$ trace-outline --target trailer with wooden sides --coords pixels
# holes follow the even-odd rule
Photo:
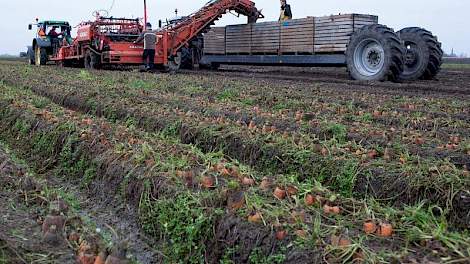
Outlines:
[[[390,80],[394,81],[401,80],[433,79],[439,71],[442,63],[442,53],[441,45],[432,33],[424,29],[416,27],[406,28],[398,32],[383,25],[378,24],[378,17],[373,15],[355,14],[345,14],[319,17],[310,17],[279,22],[266,22],[213,28],[204,35],[204,47],[201,65],[217,68],[223,64],[241,65],[300,66],[324,66],[347,67],[352,78],[358,80]]]

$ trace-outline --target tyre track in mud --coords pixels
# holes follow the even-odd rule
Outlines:
[[[37,195],[42,189],[43,185],[29,175],[28,170],[25,165],[19,163],[11,157],[10,152],[6,151],[5,146],[0,144],[0,205],[0,263],[50,263],[49,261],[56,263],[73,263],[75,259],[75,252],[64,243],[58,243],[55,245],[43,241],[44,235],[41,229],[40,220],[46,216],[47,206],[49,202],[46,198],[37,199]]]
[[[371,93],[377,94],[417,96],[442,97],[452,97],[456,95],[470,97],[470,90],[462,87],[456,87],[454,82],[453,84],[454,87],[444,88],[450,84],[445,81],[444,82],[438,81],[420,81],[405,83],[377,82],[365,82],[355,81],[344,78],[315,77],[307,76],[304,73],[280,72],[269,73],[249,70],[236,70],[224,69],[219,71],[199,70],[182,70],[182,74],[187,74],[196,75],[201,74],[209,76],[215,75],[230,78],[259,79],[264,80],[293,81],[310,84],[315,83],[332,90],[346,91],[352,89],[355,91],[365,91]],[[441,73],[439,77],[446,73]],[[328,85],[336,85],[333,87]]]
[[[15,254],[22,260],[14,263],[26,263],[26,259],[32,263],[78,263],[77,248],[80,240],[65,242],[71,238],[66,234],[76,233],[84,240],[94,241],[98,240],[102,242],[101,234],[112,235],[111,241],[115,246],[125,239],[131,243],[128,251],[142,263],[150,263],[151,254],[150,239],[146,245],[141,238],[136,237],[139,232],[137,225],[129,222],[129,209],[124,209],[117,212],[115,206],[97,200],[90,196],[80,192],[78,186],[53,175],[49,172],[44,175],[38,175],[34,173],[37,168],[27,166],[24,160],[20,160],[21,164],[11,158],[10,152],[6,152],[4,146],[0,144],[0,191],[0,201],[5,204],[14,203],[15,207],[0,207],[0,212],[4,217],[0,219],[0,241],[5,240],[10,248],[14,248]],[[45,241],[45,236],[41,231],[41,223],[55,203],[59,201],[63,203],[61,212],[66,221],[64,228],[57,238],[57,244]],[[66,192],[66,197],[55,196],[60,194],[50,194],[59,190]],[[12,236],[10,230],[15,230]],[[39,202],[35,197],[40,197]],[[96,231],[95,226],[101,231]],[[40,252],[43,256],[38,255]],[[69,202],[73,200],[73,204]]]

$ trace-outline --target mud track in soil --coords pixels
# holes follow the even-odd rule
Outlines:
[[[232,78],[242,78],[268,80],[279,81],[291,81],[307,83],[318,83],[319,86],[328,84],[333,85],[333,91],[338,89],[343,91],[352,89],[358,91],[366,91],[378,94],[419,96],[442,97],[462,96],[466,97],[470,96],[470,90],[466,88],[470,81],[470,69],[459,69],[457,70],[443,69],[437,77],[437,81],[418,81],[401,83],[379,82],[367,82],[351,81],[344,68],[318,68],[302,69],[287,67],[282,68],[274,67],[251,67],[223,66],[219,71],[209,71],[205,70],[199,71],[192,71],[186,70],[182,73],[193,74],[199,74],[214,75]]]
[[[34,193],[37,194],[41,187],[37,182],[28,175],[25,167],[14,162],[4,149],[3,146],[0,146],[0,237],[0,253],[7,253],[1,257],[0,261],[9,261],[7,263],[75,263],[75,252],[64,243],[59,246],[53,246],[44,242],[41,226],[38,222],[44,210],[43,205],[46,201],[39,199],[35,199]]]

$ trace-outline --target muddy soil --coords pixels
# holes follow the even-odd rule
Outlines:
[[[200,72],[184,71],[189,74],[204,74],[224,76],[232,78],[241,78],[260,79],[275,82],[280,80],[313,83],[317,83],[320,85],[329,85],[334,90],[340,89],[344,91],[344,89],[356,91],[366,91],[375,94],[397,94],[415,96],[444,97],[455,96],[470,96],[470,89],[467,88],[470,81],[470,69],[465,68],[459,69],[442,69],[434,81],[417,81],[400,83],[382,82],[362,82],[350,80],[346,70],[341,68],[322,68],[264,67],[260,67],[252,66],[248,67],[232,66],[224,66],[218,71],[204,71]]]
[[[214,73],[228,79],[248,79],[255,78],[254,84],[265,85],[272,85],[274,90],[281,84],[295,87],[289,97],[301,101],[314,101],[316,96],[326,96],[324,101],[340,99],[339,103],[345,104],[350,100],[358,100],[359,107],[365,111],[376,108],[372,102],[367,101],[365,94],[385,96],[386,100],[403,94],[397,88],[425,90],[431,87],[444,87],[447,93],[449,88],[467,91],[455,78],[453,71],[443,71],[440,76],[441,80],[433,82],[417,82],[400,84],[386,83],[364,83],[350,81],[340,69],[302,69],[280,68],[258,68],[252,67],[244,69],[230,68]],[[240,120],[246,125],[252,121],[256,125],[262,126],[266,122],[272,122],[280,132],[300,133],[306,132],[323,140],[329,140],[335,135],[318,127],[309,127],[303,131],[300,130],[300,125],[292,119],[279,120],[275,118],[267,119],[242,112],[237,114],[230,111],[230,105],[221,109],[215,108],[214,112],[208,114],[206,105],[212,100],[199,96],[200,105],[197,100],[169,103],[159,94],[133,96],[129,101],[143,105],[148,104],[166,109],[159,118],[135,109],[126,109],[126,104],[122,105],[114,99],[104,98],[110,102],[103,104],[90,105],[80,92],[60,93],[60,87],[36,85],[34,81],[27,84],[36,94],[50,98],[55,102],[69,108],[109,118],[127,119],[130,115],[135,118],[139,126],[151,131],[160,131],[170,124],[177,122],[182,117],[170,111],[174,108],[209,116],[214,119],[218,116],[223,116],[231,121]],[[179,133],[183,142],[194,144],[206,152],[212,151],[223,145],[228,155],[248,164],[261,169],[270,164],[266,163],[275,156],[283,156],[275,149],[263,150],[264,142],[251,142],[243,136],[233,135],[215,137],[192,127],[181,126]],[[412,110],[397,106],[396,111],[403,112],[406,117],[423,114],[432,119],[406,125],[407,133],[422,133],[425,138],[436,138],[444,144],[454,134],[461,135],[463,139],[467,139],[468,124],[464,122],[470,119],[470,114],[464,109],[456,113],[428,111],[424,109]],[[432,195],[435,189],[409,189],[396,184],[395,174],[385,170],[380,173],[380,177],[373,177],[376,183],[363,186],[364,182],[369,181],[364,175],[360,175],[355,191],[382,199],[392,199],[401,204],[411,204],[424,197],[433,201],[440,200],[440,195]],[[410,143],[406,148],[408,153],[427,159],[451,160],[461,170],[469,167],[469,156],[465,151],[449,150],[437,150],[436,142],[431,144],[418,147]],[[351,142],[360,142],[364,147],[385,149],[395,141],[402,141],[403,135],[397,133],[391,136],[366,133],[347,133],[345,139]],[[392,126],[401,126],[401,117],[396,118],[387,116],[375,118],[371,129],[382,130]],[[71,85],[86,92],[90,87],[84,82],[72,82]],[[313,82],[322,87],[321,89],[304,88],[300,83]],[[337,115],[331,109],[320,111],[316,117]],[[394,199],[397,189],[410,193],[401,199]],[[275,168],[282,172],[288,172],[289,165],[275,164]],[[440,92],[432,91],[430,95],[425,97],[426,101],[441,96]],[[342,121],[348,127],[360,127],[356,121]],[[409,97],[420,102],[419,93]],[[126,95],[126,91],[117,88],[115,92]],[[352,93],[342,98],[345,88]],[[280,81],[276,83],[268,76],[276,76]],[[433,122],[433,118],[439,118],[443,124]],[[334,82],[329,79],[322,79],[323,75],[333,78]],[[311,172],[307,169],[300,174],[307,175]],[[446,127],[446,123],[449,118],[453,123]],[[187,72],[197,79],[195,72]],[[405,186],[409,185],[406,180],[400,183]],[[334,95],[330,98],[325,94],[329,92]],[[250,92],[256,93],[256,88],[251,88]],[[465,82],[467,77],[462,77],[460,81]],[[130,77],[136,77],[129,73],[125,73]],[[382,188],[389,185],[394,188]]]
[[[116,157],[106,156],[104,145],[96,142],[83,148],[90,152],[85,155],[101,160],[97,173],[101,177],[92,183],[88,192],[79,191],[81,180],[73,179],[64,182],[66,175],[58,176],[53,168],[64,143],[69,135],[67,132],[58,136],[59,141],[51,142],[56,150],[56,154],[48,157],[42,155],[34,157],[27,154],[32,147],[27,144],[18,142],[16,136],[8,140],[27,157],[32,164],[36,164],[48,179],[49,186],[55,188],[62,189],[74,196],[80,208],[79,213],[81,218],[91,220],[96,228],[111,234],[111,240],[115,244],[125,240],[128,244],[129,257],[135,259],[141,263],[165,263],[164,255],[155,248],[159,242],[143,234],[139,226],[137,213],[138,203],[143,191],[142,182],[137,181],[130,183],[126,191],[130,203],[119,203],[120,197],[116,197],[124,175],[128,175],[131,169],[129,164],[119,162]],[[207,257],[209,263],[217,263],[222,257],[226,248],[224,241],[232,239],[229,245],[242,249],[240,258],[234,257],[244,263],[255,248],[260,249],[263,254],[269,255],[274,250],[280,249],[281,243],[276,241],[272,230],[251,224],[248,229],[245,221],[233,215],[229,215],[217,221],[221,224],[214,227],[215,236],[219,239],[210,241],[214,250]],[[29,120],[37,126],[30,136],[43,133],[53,133],[53,127],[42,120],[38,119],[34,121],[17,112],[12,114],[13,120]],[[152,195],[158,197],[171,194],[172,187],[154,177]],[[292,251],[288,256],[287,260],[299,260],[303,263],[310,263],[310,253],[302,251]],[[108,134],[110,131],[101,131],[97,134]],[[134,173],[140,175],[139,169],[134,168]],[[258,238],[267,238],[266,242]],[[235,239],[243,236],[245,239]],[[81,143],[86,144],[86,140]]]
[[[97,174],[101,176],[91,184],[88,191],[79,190],[80,180],[61,181],[52,171],[56,157],[44,157],[36,158],[28,155],[29,146],[22,146],[23,142],[17,142],[15,148],[21,149],[32,164],[40,164],[39,168],[51,187],[63,188],[75,196],[80,206],[80,216],[89,219],[100,229],[112,234],[112,242],[117,243],[122,240],[129,240],[129,255],[134,257],[141,263],[165,263],[164,255],[157,250],[159,241],[146,236],[141,229],[136,211],[144,186],[137,180],[129,184],[125,192],[128,200],[124,202],[116,195],[123,180],[130,172],[131,166],[116,156],[99,156],[107,146],[100,141],[101,134],[111,134],[112,130],[97,131],[96,141],[86,143],[85,154],[101,161]],[[256,80],[263,84],[297,86],[295,97],[313,98],[317,95],[308,94],[313,90],[301,88],[303,84],[314,82],[325,91],[340,95],[345,89],[359,93],[368,93],[390,97],[405,95],[418,100],[422,97],[426,99],[459,97],[463,101],[470,97],[470,90],[463,86],[470,83],[470,77],[460,76],[470,72],[465,70],[453,71],[447,70],[442,72],[437,81],[398,84],[386,83],[363,83],[350,81],[345,73],[335,69],[304,69],[300,71],[288,68],[276,69],[249,67],[245,68],[227,67],[218,72],[182,72],[197,79],[200,74],[210,76],[244,80]],[[236,263],[247,263],[255,248],[266,256],[288,246],[285,263],[318,263],[323,261],[325,248],[319,247],[314,250],[303,250],[292,246],[290,239],[281,242],[276,239],[274,230],[266,226],[250,223],[236,215],[226,214],[216,220],[213,228],[214,240],[208,241],[209,245],[205,258],[210,263],[218,263],[227,253],[227,248],[238,248],[230,257]],[[249,145],[236,135],[225,135],[209,138],[203,132],[183,125],[178,127],[182,143],[193,144],[206,153],[216,150],[218,145],[225,145],[227,154],[260,170],[265,166],[262,162],[283,156],[277,149],[263,149],[264,143],[259,141]],[[361,193],[368,193],[375,197],[387,199],[390,192],[399,196],[401,191],[406,192],[402,197],[398,197],[396,206],[403,204],[411,204],[423,196],[434,202],[442,198],[437,196],[437,189],[411,189],[406,179],[383,168],[376,168],[368,178],[360,174],[354,191]],[[100,109],[90,107],[77,92],[71,94],[55,94],[39,88],[32,83],[22,82],[28,84],[37,95],[48,97],[61,106],[113,120],[119,119],[126,120],[131,112],[125,109],[113,112],[113,116],[108,115],[104,106]],[[443,153],[417,147],[406,147],[413,153],[420,153],[419,157],[443,160],[450,157],[454,159],[451,161],[462,169],[467,167],[469,159],[464,152],[456,153],[450,151]],[[463,190],[452,196],[453,216],[464,226],[470,223],[470,211],[469,194],[467,190]],[[445,141],[447,137],[457,131],[467,140],[465,121],[470,120],[470,113],[463,108],[461,113],[431,112],[426,115],[463,121],[463,125],[456,128],[443,128],[442,135],[435,137]],[[31,252],[17,236],[0,236],[0,248],[6,247],[6,251],[11,258],[26,255],[14,252]],[[15,219],[19,219],[26,232],[32,232],[34,241],[41,238],[33,236],[38,228],[33,219],[21,222],[21,218],[26,218],[32,214],[28,209],[24,212],[17,214],[8,213],[9,209],[0,212],[13,217],[7,219],[4,225],[9,229],[14,228]],[[153,188],[150,192],[157,199],[171,196],[174,190],[159,174],[152,179]],[[137,118],[138,128],[154,131],[165,127],[165,117],[160,120],[150,115],[141,114],[141,118]],[[346,139],[366,145],[386,146],[386,139],[377,137],[364,138],[361,134],[348,133]],[[165,97],[144,95],[135,97],[130,100],[137,105],[154,100],[164,100]],[[289,121],[281,121],[277,124],[298,132],[300,126],[293,120]],[[69,248],[65,248],[53,253],[52,258],[73,257],[73,251],[68,255]],[[212,104],[211,98],[202,104],[188,104],[188,109],[198,112],[204,112],[203,104]],[[12,203],[13,193],[1,194],[0,201],[4,204]],[[56,143],[57,153],[64,147],[64,143],[69,135],[65,133]],[[310,133],[332,139],[334,135],[314,128]],[[417,124],[413,129],[425,132],[431,129],[433,125]],[[37,133],[36,129],[45,129],[47,125],[36,121],[36,126],[30,134]],[[390,249],[399,250],[402,242],[397,240],[396,244],[386,245]],[[219,112],[230,118],[230,104]],[[225,198],[210,206],[211,207],[225,207]],[[32,250],[51,254],[48,249],[32,246]],[[91,88],[85,81],[75,88],[86,89]],[[374,109],[374,102],[368,102],[361,107]],[[16,120],[10,120],[11,124],[4,125],[7,135],[9,127],[14,125]],[[388,120],[384,117],[383,124],[388,125],[399,120]],[[284,171],[284,167],[293,164],[278,164],[277,169]],[[231,115],[233,120],[243,118],[242,114]],[[331,168],[333,172],[337,163],[332,158]],[[126,95],[126,86],[117,92]],[[144,175],[144,172],[134,171],[135,174]],[[331,110],[318,113],[331,114]],[[7,231],[0,228],[0,235]],[[430,248],[426,244],[426,255]],[[213,112],[213,118],[220,114]],[[259,119],[260,125],[266,120]],[[8,80],[9,84],[14,84],[13,80]],[[251,120],[247,116],[246,125]],[[168,104],[170,109],[176,105]],[[177,114],[169,119],[178,118]],[[125,73],[132,77],[134,73]],[[180,102],[177,107],[184,107]],[[316,163],[317,159],[308,162]]]
[[[1,146],[0,148],[0,244],[0,250],[7,252],[0,260],[6,263],[75,263],[76,258],[74,250],[66,243],[65,239],[60,239],[57,244],[49,243],[44,235],[41,226],[41,222],[44,217],[47,210],[47,201],[37,199],[36,195],[40,194],[42,186],[27,174],[26,168],[14,162]]]

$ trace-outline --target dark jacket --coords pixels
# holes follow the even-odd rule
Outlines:
[[[292,19],[292,15],[291,6],[288,4],[281,6],[281,14],[279,20],[280,21],[282,21],[288,19]]]

